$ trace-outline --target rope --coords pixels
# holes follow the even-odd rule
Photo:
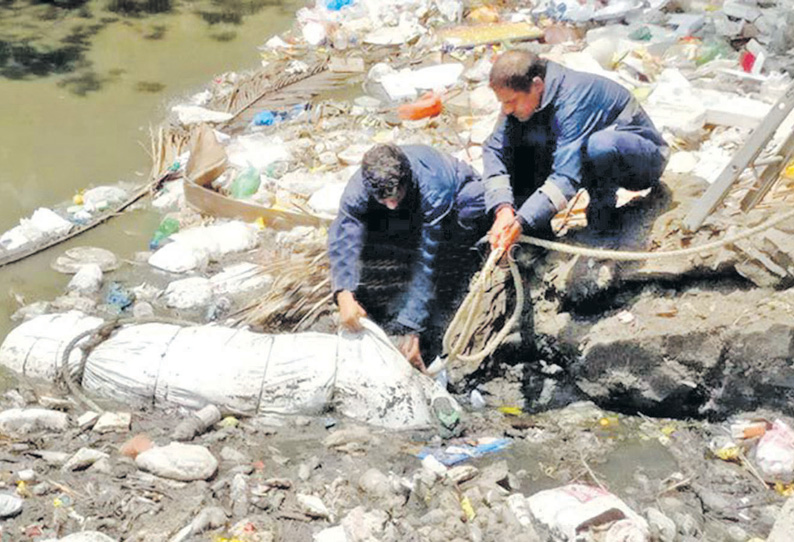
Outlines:
[[[434,363],[427,371],[434,375],[442,370],[450,360],[459,360],[468,364],[478,364],[493,353],[506,337],[518,321],[524,301],[524,291],[517,265],[512,258],[508,258],[509,267],[513,279],[516,292],[516,303],[512,314],[497,334],[478,352],[466,355],[461,353],[473,338],[475,317],[480,309],[479,305],[484,295],[487,283],[497,263],[504,253],[504,249],[497,249],[492,252],[449,325],[443,337],[443,350],[446,354],[439,365]],[[794,209],[737,234],[698,246],[681,249],[651,252],[647,251],[621,251],[578,246],[527,236],[520,236],[518,241],[545,249],[574,255],[619,261],[639,261],[691,255],[714,250],[760,233],[794,216]]]
[[[71,353],[78,343],[87,337],[93,338],[81,347],[82,357],[77,371],[78,375],[82,374],[89,354],[92,349],[109,337],[112,332],[118,327],[130,324],[163,323],[186,326],[195,325],[195,323],[181,320],[163,317],[149,317],[141,318],[131,317],[129,318],[118,318],[102,324],[92,329],[83,332],[74,337],[65,347],[61,357],[61,361],[58,373],[58,377],[65,383],[70,393],[80,402],[97,413],[101,413],[105,411],[84,394],[78,385],[72,380],[68,367],[68,361]]]

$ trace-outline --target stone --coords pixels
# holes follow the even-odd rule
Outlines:
[[[392,487],[389,478],[377,469],[373,468],[369,468],[360,478],[358,484],[361,489],[372,496],[381,497],[386,497],[392,493]]]
[[[131,419],[131,413],[125,412],[104,412],[96,422],[93,428],[93,431],[98,433],[121,432],[125,432],[130,429]]]
[[[101,451],[83,447],[79,449],[76,453],[71,456],[67,462],[63,465],[62,470],[69,471],[81,470],[90,466],[100,459],[107,458],[109,455]]]
[[[333,520],[330,512],[320,498],[310,495],[298,493],[296,497],[303,512],[308,516],[313,518]]]
[[[101,458],[93,463],[87,470],[93,473],[112,474],[113,472],[112,464],[108,458]]]
[[[789,498],[782,508],[767,539],[767,542],[789,542],[794,531],[794,498]]]
[[[208,305],[211,301],[213,297],[213,289],[212,282],[208,279],[201,277],[192,277],[171,282],[166,289],[164,294],[165,302],[168,307],[179,309],[195,309]]]
[[[75,247],[66,251],[53,262],[51,266],[54,270],[66,274],[76,274],[84,265],[96,265],[104,272],[112,271],[118,268],[120,263],[117,257],[111,252],[105,249],[94,247]]]
[[[220,456],[223,461],[227,461],[231,463],[239,464],[248,463],[250,462],[250,458],[241,452],[235,449],[228,446],[224,446],[220,452]]]
[[[323,530],[313,535],[313,542],[352,542],[347,538],[344,529],[341,525],[339,526],[331,527]]]
[[[36,472],[32,469],[25,469],[17,472],[17,478],[22,481],[27,482],[31,482],[36,480],[37,476]]]
[[[219,507],[206,507],[195,517],[191,524],[191,532],[194,534],[199,534],[211,529],[219,528],[225,525],[227,521],[227,516],[225,511]]]
[[[23,435],[45,430],[61,432],[68,428],[68,417],[65,413],[53,410],[38,408],[23,409],[19,408],[13,408],[0,412],[0,433],[14,436],[19,435]]]
[[[183,481],[205,480],[209,478],[217,471],[218,461],[206,448],[196,445],[190,445],[174,442],[166,446],[153,448],[138,455],[135,460],[137,466],[141,469],[161,477]]]
[[[367,542],[379,540],[380,536],[389,520],[389,516],[384,510],[373,510],[368,513],[364,507],[359,506],[350,511],[342,520],[341,524],[347,537],[350,542]]]
[[[71,534],[59,539],[52,539],[44,540],[41,542],[117,542],[116,540],[104,534],[97,531],[84,531]]]
[[[7,518],[18,515],[22,510],[24,502],[22,499],[13,495],[5,494],[0,494],[0,518]]]
[[[68,284],[67,291],[76,291],[82,294],[87,295],[96,294],[101,288],[103,276],[102,270],[98,264],[90,263],[80,267]]]
[[[92,427],[96,422],[99,418],[99,414],[93,411],[88,411],[83,414],[77,419],[77,424],[80,429],[85,430]]]
[[[648,508],[645,513],[649,526],[652,537],[660,542],[675,542],[677,532],[677,528],[674,521],[655,508]]]
[[[461,484],[474,478],[479,474],[479,469],[470,465],[463,465],[461,466],[457,466],[449,469],[448,474],[449,478],[457,484]]]

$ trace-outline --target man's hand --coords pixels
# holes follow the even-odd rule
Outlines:
[[[419,336],[415,334],[403,335],[400,346],[400,352],[405,356],[409,363],[421,372],[426,374],[426,368],[421,355],[419,343]]]
[[[352,292],[345,290],[341,290],[337,295],[337,301],[339,309],[340,324],[345,329],[352,331],[360,331],[362,328],[359,318],[366,317],[366,312],[362,306],[355,299]]]
[[[521,233],[522,229],[520,222],[516,219],[515,212],[511,207],[506,206],[499,209],[496,213],[493,225],[489,233],[489,238],[492,251],[498,248],[503,248],[506,252],[517,240]]]

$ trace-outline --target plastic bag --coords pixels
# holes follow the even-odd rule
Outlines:
[[[767,430],[761,438],[755,451],[755,461],[765,480],[769,482],[778,482],[791,483],[794,479],[794,432],[784,421],[776,420],[773,424],[771,429]]]

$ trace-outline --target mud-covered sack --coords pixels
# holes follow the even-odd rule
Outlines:
[[[456,405],[453,399],[430,379],[414,370],[378,327],[365,321],[365,330],[358,334],[345,333],[338,335],[315,333],[271,335],[217,326],[180,327],[176,325],[156,323],[128,325],[119,329],[89,353],[80,381],[88,392],[136,406],[175,404],[197,409],[209,404],[216,404],[221,410],[251,416],[266,413],[289,414],[318,414],[332,407],[352,418],[382,427],[401,429],[434,426],[435,419],[429,405],[433,397],[444,396]],[[81,331],[100,327],[102,320],[70,312],[65,322],[66,315],[44,315],[24,323],[10,332],[0,350],[0,363],[21,373],[54,378],[65,346]],[[70,355],[70,362],[79,367],[80,353]],[[67,321],[72,331],[65,329]]]
[[[434,416],[430,407],[432,399],[438,395],[448,395],[437,382],[414,369],[405,359],[380,328],[369,320],[361,319],[364,331],[360,333],[342,332],[340,336],[334,399],[339,412],[349,417],[384,427],[399,428],[408,426],[410,420],[422,421],[416,425],[429,425],[434,423]]]

